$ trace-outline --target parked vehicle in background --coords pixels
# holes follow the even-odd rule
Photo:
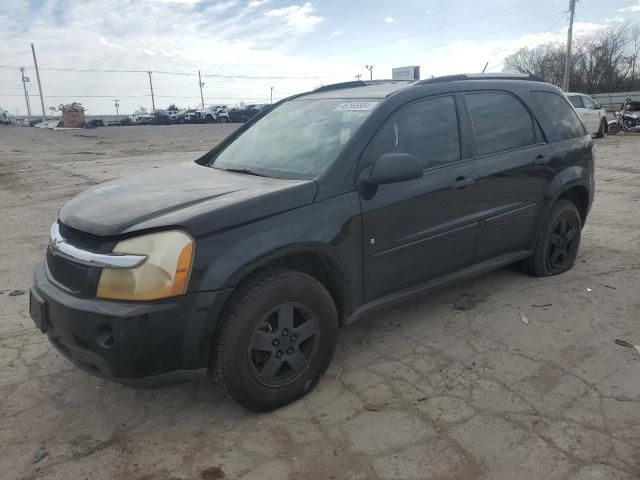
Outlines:
[[[196,115],[197,109],[187,109],[181,116],[183,120],[183,123],[197,123],[198,119]]]
[[[229,121],[229,114],[226,109],[226,105],[213,105],[196,111],[196,121],[203,123],[211,123],[216,122],[221,123],[225,123]]]
[[[620,110],[615,112],[615,119],[608,122],[608,130],[610,134],[614,134],[625,131],[637,132],[640,131],[640,115],[629,112],[633,104],[630,97],[627,97]]]
[[[0,107],[0,124],[5,125],[10,125],[11,123],[7,115],[7,112],[3,110]]]
[[[167,113],[163,111],[155,111],[152,116],[151,122],[149,122],[153,125],[170,125],[172,122],[171,118],[168,113]]]
[[[246,408],[263,411],[280,407],[305,395],[314,387],[332,360],[339,328],[374,310],[518,261],[534,277],[558,275],[573,267],[594,193],[593,141],[560,89],[528,75],[454,75],[423,81],[353,81],[323,87],[281,103],[195,161],[128,176],[89,189],[67,203],[52,226],[46,258],[36,267],[29,309],[36,325],[62,354],[89,373],[136,386],[190,379],[210,373],[228,393]]]
[[[229,111],[229,121],[236,123],[243,123],[247,121],[259,113],[263,110],[272,105],[268,104],[254,104],[252,105],[248,105],[241,107],[237,107]]]
[[[585,94],[577,93],[566,93],[567,98],[569,99],[589,133],[595,134],[597,138],[602,138],[607,132],[608,124],[605,110],[591,97]]]
[[[129,119],[130,125],[150,125],[153,118],[153,115],[145,111],[137,111],[130,115],[129,114]]]
[[[195,109],[184,109],[174,115],[170,115],[170,116],[172,123],[178,124],[191,123],[186,120],[187,115],[195,113]]]

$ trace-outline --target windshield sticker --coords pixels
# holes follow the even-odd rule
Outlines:
[[[369,111],[376,107],[379,102],[350,102],[346,103],[342,103],[338,105],[335,109],[335,111]]]

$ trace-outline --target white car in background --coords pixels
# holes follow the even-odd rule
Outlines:
[[[574,107],[584,125],[589,133],[595,134],[597,138],[602,138],[607,131],[607,122],[606,113],[597,102],[587,95],[579,93],[566,93],[566,95]]]

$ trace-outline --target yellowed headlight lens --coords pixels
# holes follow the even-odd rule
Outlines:
[[[119,242],[113,250],[114,253],[138,254],[147,256],[146,260],[140,266],[130,269],[103,269],[99,282],[97,292],[97,297],[106,299],[129,300],[153,300],[185,294],[187,288],[192,265],[194,250],[193,240],[189,235],[181,231],[166,231],[132,238]]]

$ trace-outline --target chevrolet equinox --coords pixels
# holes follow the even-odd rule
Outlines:
[[[90,188],[67,203],[52,226],[46,257],[36,268],[30,299],[31,317],[57,350],[81,368],[93,374],[134,386],[170,382],[211,374],[230,395],[246,408],[262,411],[277,408],[306,394],[317,382],[332,360],[339,328],[375,309],[517,261],[533,277],[557,275],[573,267],[594,190],[592,140],[561,90],[534,77],[514,75],[457,75],[421,81],[358,81],[329,85],[282,101],[266,109],[198,160],[121,178]]]

